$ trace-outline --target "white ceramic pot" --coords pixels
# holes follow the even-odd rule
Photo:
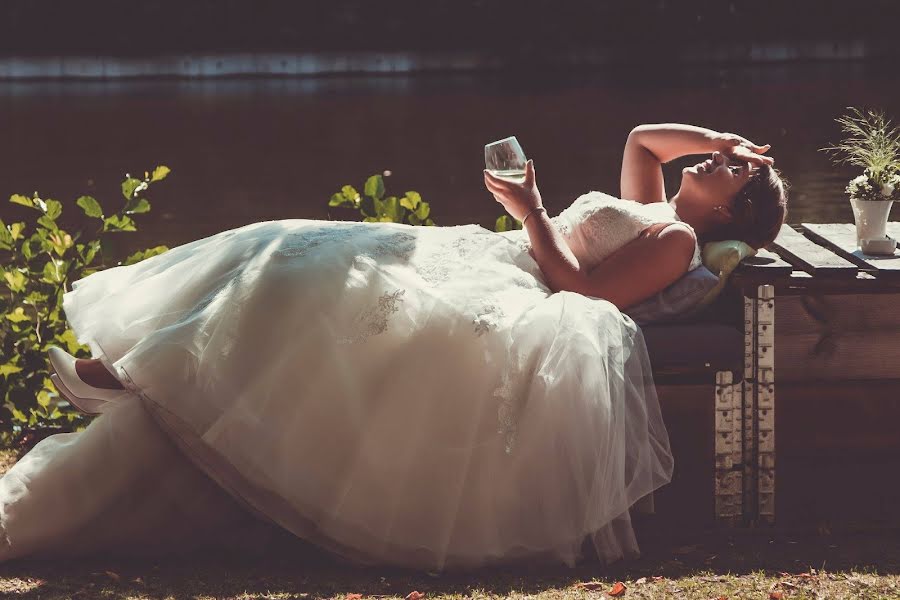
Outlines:
[[[893,200],[868,200],[850,199],[855,221],[858,245],[863,239],[880,240],[886,238],[886,226]]]

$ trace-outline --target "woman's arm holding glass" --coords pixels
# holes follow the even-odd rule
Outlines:
[[[523,226],[529,237],[532,247],[532,254],[545,277],[547,284],[554,292],[564,289],[571,289],[577,285],[583,274],[579,262],[560,233],[550,219],[543,207],[541,196],[536,184],[533,161],[526,162],[524,183],[519,184],[495,177],[485,169],[484,175],[485,183],[487,188],[512,217],[520,221],[524,218]]]

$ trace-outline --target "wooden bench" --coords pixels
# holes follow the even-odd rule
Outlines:
[[[716,513],[720,520],[732,519],[745,525],[775,525],[776,487],[775,371],[779,371],[779,396],[786,421],[792,423],[792,435],[782,441],[781,447],[820,453],[834,446],[833,440],[815,437],[816,429],[827,426],[831,439],[841,434],[840,418],[847,418],[847,441],[877,453],[900,453],[900,250],[891,257],[866,256],[857,248],[854,224],[804,224],[794,227],[784,226],[771,247],[744,261],[731,277],[730,286],[744,298],[744,369],[740,383],[720,375],[716,409]],[[855,390],[863,390],[874,398],[866,420],[843,409]],[[834,493],[849,498],[843,481],[834,479]],[[831,408],[831,424],[826,424],[813,412]],[[888,233],[900,239],[900,223],[889,223]],[[897,491],[896,472],[888,492],[892,499]],[[867,431],[851,431],[850,423],[863,423]],[[802,518],[802,505],[790,516]]]
[[[654,511],[659,517],[653,530],[662,526],[690,529],[717,526],[734,526],[744,523],[743,470],[734,466],[742,464],[741,431],[733,431],[735,423],[742,422],[734,413],[741,410],[746,344],[743,301],[735,289],[726,289],[714,304],[689,323],[653,324],[642,327],[653,371],[654,378],[675,461],[672,483],[657,491]]]

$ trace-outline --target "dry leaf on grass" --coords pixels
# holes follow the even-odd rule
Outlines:
[[[637,579],[635,583],[639,585],[645,584],[647,582],[647,578],[645,577],[639,577],[641,578]]]
[[[349,593],[345,595],[345,600],[361,600],[362,596],[362,594],[358,593]]]
[[[580,582],[574,585],[575,587],[584,589],[589,590],[594,590],[603,589],[606,587],[604,582],[599,581],[592,581],[590,582]]]
[[[782,600],[783,598],[783,592],[779,591],[771,591],[769,595],[769,599],[772,600]]]
[[[611,589],[607,593],[611,596],[620,596],[624,594],[627,588],[621,581],[615,583]]]
[[[425,597],[425,594],[421,592],[415,590],[411,592],[404,598],[407,600],[420,600]]]

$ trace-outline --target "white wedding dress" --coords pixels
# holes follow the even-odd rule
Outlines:
[[[673,462],[641,332],[634,322],[606,300],[548,289],[522,230],[496,234],[477,225],[438,227],[291,219],[256,223],[191,242],[133,265],[108,268],[75,282],[63,298],[66,317],[75,334],[123,383],[127,390],[82,432],[54,435],[41,441],[0,480],[0,558],[71,555],[133,547],[179,548],[210,536],[249,513],[351,561],[434,569],[475,567],[520,559],[576,563],[588,538],[603,562],[639,555],[628,508],[671,480]],[[644,205],[592,191],[552,220],[580,260],[594,264],[638,235],[648,224],[679,220],[668,203]]]

